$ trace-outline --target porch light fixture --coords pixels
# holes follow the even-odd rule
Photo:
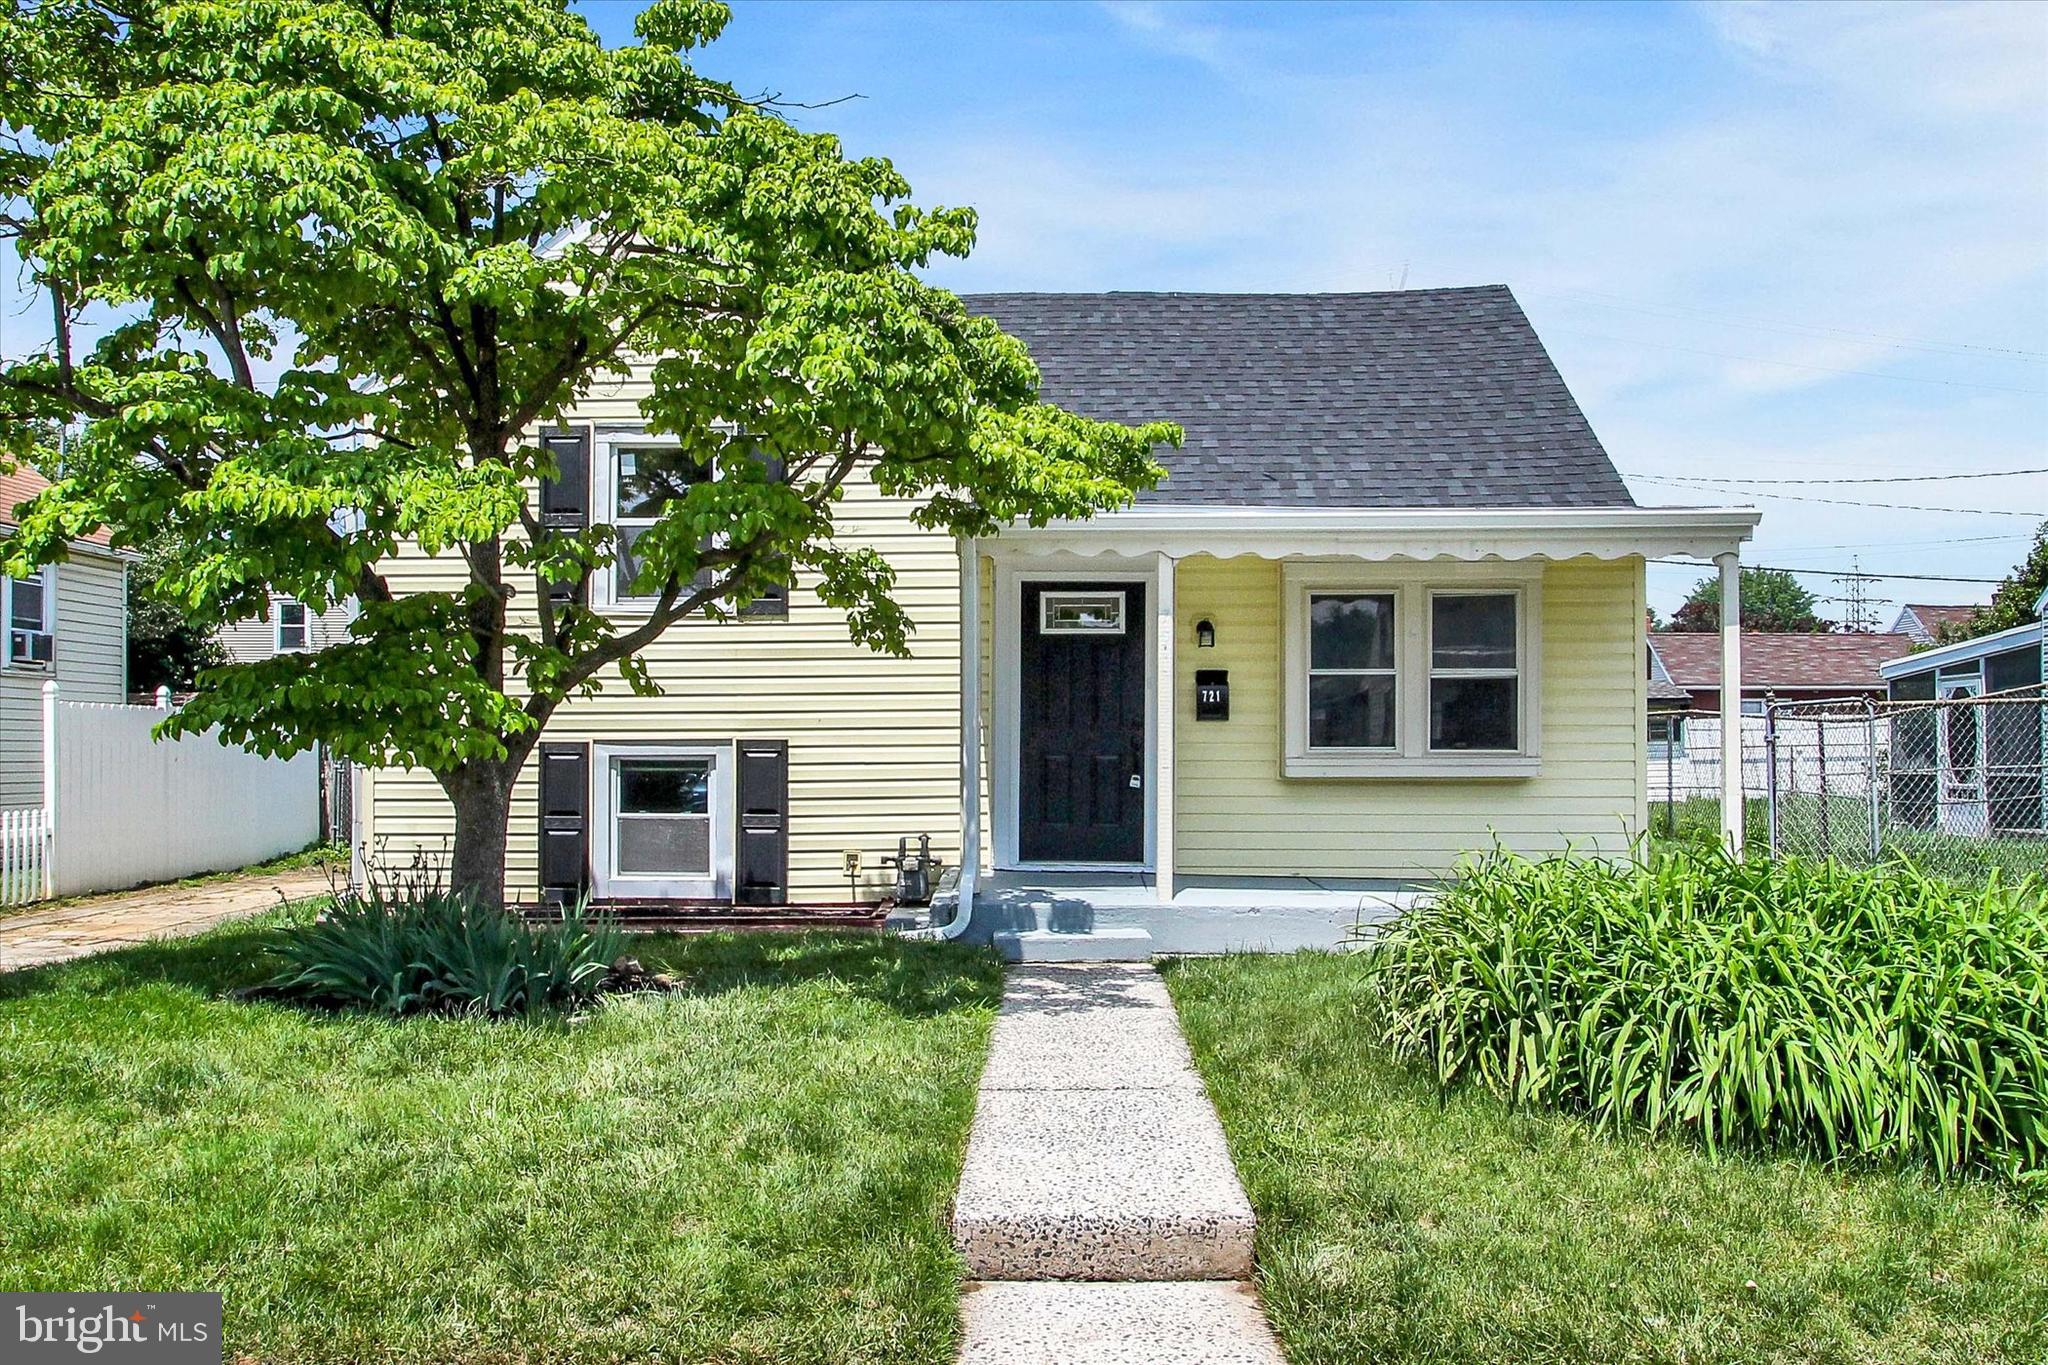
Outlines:
[[[1195,639],[1198,648],[1214,648],[1216,640],[1215,626],[1211,620],[1204,618],[1197,622],[1195,628]]]

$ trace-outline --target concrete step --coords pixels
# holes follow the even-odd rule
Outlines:
[[[959,1365],[1285,1365],[1249,1284],[1218,1281],[1163,1283],[996,1282],[966,1285],[962,1300],[965,1334]]]
[[[1042,930],[1010,931],[995,933],[993,944],[1006,960],[1016,962],[1143,962],[1153,957],[1153,936],[1146,929],[1127,927],[1102,927],[1083,932],[1065,932]]]
[[[954,1215],[955,1243],[974,1277],[993,1280],[1238,1280],[1251,1273],[1254,1216],[1232,1164],[1218,1119],[1200,1087],[1171,1086],[1140,1089],[987,1089],[980,1096]]]

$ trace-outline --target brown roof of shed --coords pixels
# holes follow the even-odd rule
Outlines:
[[[1744,690],[1771,688],[1790,690],[1846,689],[1877,690],[1885,687],[1878,665],[1909,654],[1917,644],[1909,635],[1882,633],[1803,634],[1744,632],[1741,637]],[[1711,690],[1720,688],[1719,634],[1712,632],[1658,632],[1651,635],[1651,644],[1675,685],[1691,690]]]

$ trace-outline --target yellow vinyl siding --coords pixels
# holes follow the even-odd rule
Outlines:
[[[951,538],[913,527],[908,501],[884,498],[864,479],[851,483],[835,514],[842,542],[879,549],[897,570],[896,596],[916,626],[908,659],[878,654],[849,640],[844,612],[821,603],[800,578],[786,617],[749,617],[728,622],[686,621],[670,630],[643,654],[663,696],[635,698],[613,672],[600,695],[565,702],[546,728],[545,741],[716,741],[774,737],[789,741],[790,898],[798,902],[847,898],[842,852],[861,852],[863,898],[886,893],[894,874],[879,864],[901,836],[932,835],[934,851],[951,866],[959,854],[958,561]],[[386,770],[372,774],[366,828],[372,859],[402,866],[412,848],[441,849],[452,835],[452,811],[425,772]],[[508,844],[508,889],[516,896],[537,893],[537,775],[530,761],[515,792]],[[458,581],[455,563],[408,553],[389,566],[394,591],[417,591]],[[586,405],[572,421],[636,421],[636,388],[621,387],[610,399]],[[529,601],[532,588],[521,582],[515,604]]]
[[[1249,557],[1226,560],[1198,557],[1181,561],[1176,587],[1176,869],[1187,875],[1431,876],[1446,873],[1460,853],[1487,846],[1495,835],[1511,847],[1538,853],[1563,848],[1618,850],[1644,825],[1641,635],[1642,561],[1569,561],[1545,568],[1539,635],[1542,767],[1537,777],[1511,780],[1291,779],[1280,777],[1284,618],[1280,563]],[[1227,668],[1231,686],[1231,720],[1198,724],[1192,712],[1196,668]],[[1194,621],[1214,620],[1219,638],[1211,650],[1193,647]]]

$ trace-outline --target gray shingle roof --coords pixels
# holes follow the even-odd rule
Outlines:
[[[1184,449],[1162,453],[1171,477],[1141,502],[1155,504],[1404,507],[1629,506],[1633,500],[1511,293],[1505,286],[1348,294],[1026,293],[963,296],[965,303],[1025,342],[1040,367],[1046,399],[1093,417],[1127,421],[1169,418],[1187,429]]]

